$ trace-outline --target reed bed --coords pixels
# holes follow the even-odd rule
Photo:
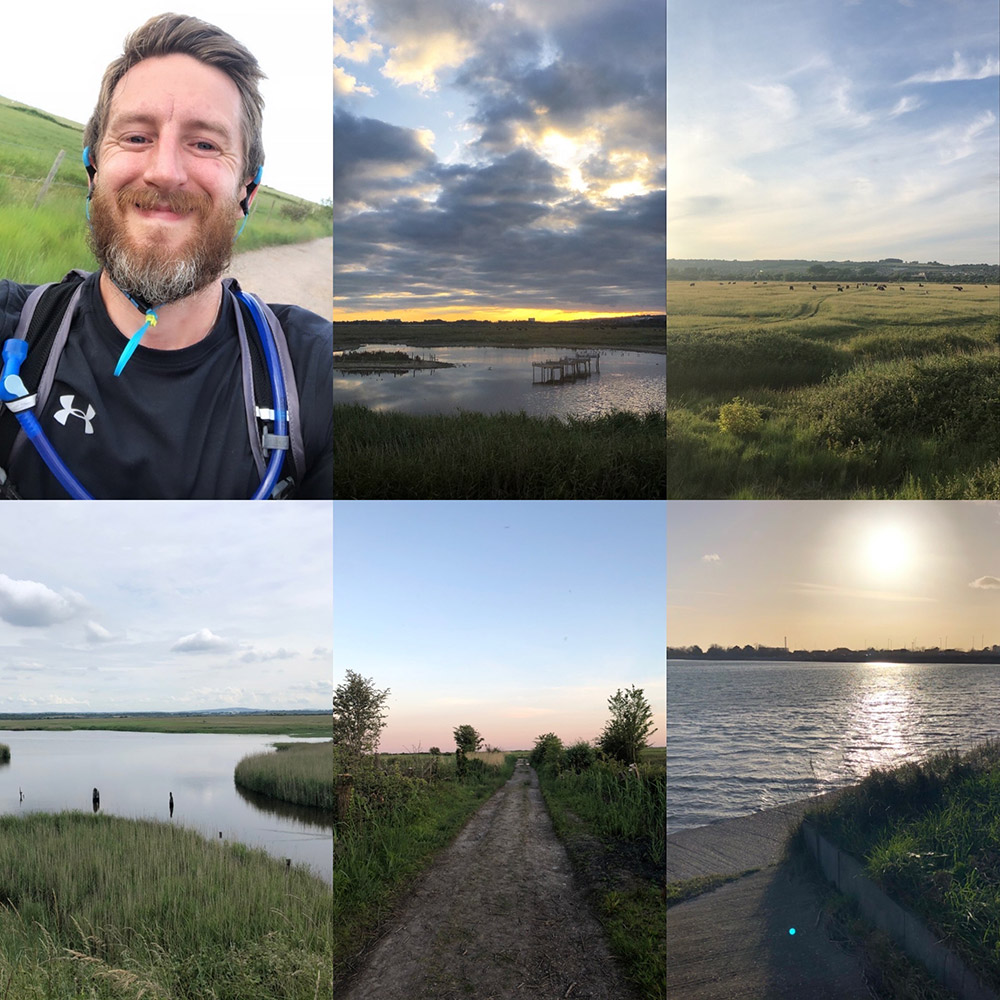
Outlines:
[[[984,742],[965,753],[946,752],[921,763],[909,763],[893,769],[877,769],[832,801],[805,814],[825,835],[864,863],[868,875],[892,896],[921,916],[936,934],[950,943],[993,989],[1000,989],[1000,750],[1000,740]]]
[[[335,804],[331,743],[316,744],[287,744],[280,747],[278,752],[265,752],[244,757],[237,765],[235,771],[236,784],[255,792],[288,802],[333,811]]]
[[[9,745],[0,743],[0,763],[9,763],[11,758],[11,754]]]
[[[0,818],[0,996],[12,1000],[64,997],[169,1000],[309,1000],[331,996],[330,937],[332,902],[328,885],[301,866],[290,867],[240,843],[219,845],[174,824],[71,812]]]
[[[617,412],[591,418],[538,418],[522,413],[435,415],[421,416],[376,412],[359,405],[334,406],[335,499],[662,499],[665,495],[666,458],[664,444],[666,421],[663,412],[640,414]]]

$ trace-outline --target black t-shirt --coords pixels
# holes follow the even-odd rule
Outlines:
[[[252,496],[262,480],[250,446],[235,305],[228,293],[210,334],[196,344],[177,350],[155,350],[139,345],[118,378],[112,372],[127,340],[105,312],[96,273],[86,277],[52,387],[42,410],[33,411],[58,454],[87,491],[97,499],[246,499]],[[299,397],[306,468],[297,471],[296,499],[332,499],[332,323],[298,306],[271,305],[286,337]],[[10,481],[24,499],[64,499],[68,496],[21,430],[5,466]],[[0,344],[14,334],[21,309],[32,287],[0,280]],[[251,323],[246,336],[258,336]],[[137,329],[143,321],[137,310]]]

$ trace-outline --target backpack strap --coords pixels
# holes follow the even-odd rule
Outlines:
[[[42,408],[51,388],[58,359],[64,345],[72,316],[87,272],[71,271],[59,282],[39,286],[30,293],[22,309],[14,334],[15,339],[24,339],[28,345],[28,352],[21,369],[21,377],[27,387],[34,388],[38,397],[37,408]],[[20,426],[13,414],[8,412],[6,407],[0,407],[0,463],[9,463]]]
[[[268,451],[267,442],[272,433],[274,419],[272,390],[263,349],[257,329],[249,310],[234,293],[241,286],[233,279],[226,279],[225,285],[232,297],[243,362],[243,379],[248,431],[252,450],[259,475],[264,476]],[[283,329],[273,311],[256,296],[253,297],[267,320],[274,340],[285,382],[288,417],[289,445],[283,469],[284,476],[274,496],[284,495],[298,482],[305,467],[305,456],[302,438],[297,388]]]

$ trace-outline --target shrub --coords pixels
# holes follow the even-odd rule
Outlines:
[[[578,774],[591,767],[597,758],[594,748],[585,741],[580,741],[566,748],[564,757],[567,768]]]
[[[730,402],[721,406],[718,421],[721,432],[744,436],[758,431],[764,421],[760,408],[738,396]]]
[[[537,770],[542,769],[558,771],[561,766],[563,754],[563,744],[559,737],[552,733],[548,733],[538,737],[529,758],[530,765]]]

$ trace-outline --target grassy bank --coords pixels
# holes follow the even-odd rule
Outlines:
[[[1000,299],[996,287],[956,290],[947,285],[880,292],[873,287],[850,288],[839,294],[834,286],[738,285],[716,286],[672,283],[668,291],[667,388],[668,472],[671,498],[901,498],[976,499],[1000,496],[1000,399],[994,389],[1000,376]]]
[[[907,764],[891,770],[877,770],[830,802],[805,814],[829,839],[862,862],[868,876],[890,896],[920,916],[935,935],[948,943],[994,990],[1000,987],[1000,741],[988,741],[965,754],[944,753],[919,764]]]
[[[355,774],[351,817],[334,826],[333,901],[333,965],[335,982],[344,982],[351,973],[357,956],[392,912],[393,905],[439,850],[449,844],[467,820],[512,774],[516,755],[508,755],[502,767],[479,762],[472,765],[463,779],[456,779],[454,755],[431,759],[429,755],[411,755],[420,759],[390,758]],[[427,776],[412,776],[406,772],[411,768]]]
[[[65,731],[80,730],[123,731],[173,733],[218,733],[280,735],[302,738],[319,737],[330,737],[332,732],[332,719],[329,713],[305,714],[272,713],[267,714],[183,716],[167,715],[130,715],[88,716],[57,715],[42,717],[13,716],[0,719],[0,731],[23,731],[46,730]]]
[[[312,1000],[331,996],[329,941],[332,903],[329,886],[303,868],[291,868],[241,844],[217,845],[190,831],[171,824],[71,812],[0,818],[0,995],[6,1000],[69,998],[172,1000]]]
[[[87,177],[81,160],[83,127],[79,124],[0,98],[0,278],[31,284],[57,280],[75,267],[93,271],[98,265],[87,247],[85,207]],[[302,242],[332,235],[332,209],[262,186],[238,245],[240,252],[271,245]],[[36,207],[42,184],[61,149],[66,153],[45,197]]]
[[[401,343],[414,347],[472,346],[481,347],[511,347],[598,348],[664,352],[664,322],[662,316],[659,320],[641,323],[589,322],[528,322],[493,323],[468,321],[389,324],[374,322],[334,322],[334,346],[336,350],[352,350],[364,344],[375,343]]]
[[[649,1000],[665,997],[666,960],[664,879],[665,855],[665,751],[661,748],[647,750],[635,776],[613,764],[595,763],[578,773],[562,764],[559,768],[543,765],[538,770],[540,785],[556,831],[565,846],[578,875],[588,887],[598,915],[605,928],[611,948],[621,960],[628,976]]]
[[[332,743],[315,744],[283,745],[275,752],[256,754],[245,757],[237,764],[234,775],[236,784],[255,792],[288,802],[333,811],[335,804],[331,751]]]
[[[633,414],[621,412],[594,418],[538,418],[519,413],[415,416],[371,411],[361,405],[338,405],[334,413],[335,499],[657,499],[665,497],[666,458],[664,448],[666,421],[663,413]]]

